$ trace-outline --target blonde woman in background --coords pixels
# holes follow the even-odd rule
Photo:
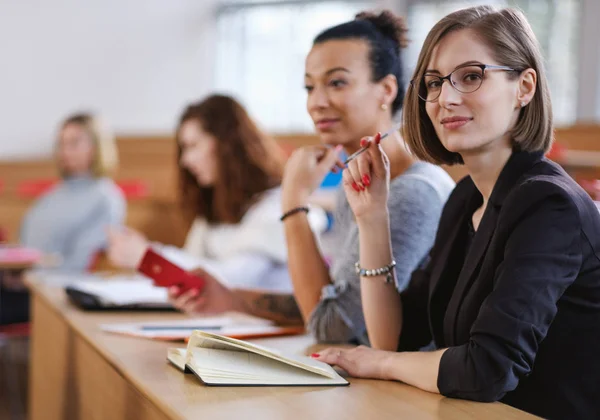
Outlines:
[[[70,116],[61,124],[54,155],[62,181],[38,200],[27,213],[21,225],[20,244],[58,257],[59,263],[55,269],[66,272],[83,272],[92,264],[94,256],[107,246],[106,227],[110,225],[120,225],[125,221],[126,203],[121,191],[109,177],[119,163],[114,136],[104,129],[95,115],[83,113]],[[22,285],[20,273],[4,273],[3,289],[0,295],[0,323],[21,322],[28,318],[28,296]]]

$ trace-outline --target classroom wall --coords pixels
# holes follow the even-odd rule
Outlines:
[[[32,158],[49,155],[58,122],[67,114],[79,109],[101,111],[119,134],[170,133],[184,104],[190,100],[206,94],[211,90],[214,37],[214,8],[217,0],[51,0],[28,0],[24,1],[0,1],[0,138],[0,160]]]

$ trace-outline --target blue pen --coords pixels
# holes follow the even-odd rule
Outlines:
[[[220,326],[164,326],[159,326],[145,325],[141,327],[141,330],[146,331],[151,331],[172,330],[220,330],[223,328]]]

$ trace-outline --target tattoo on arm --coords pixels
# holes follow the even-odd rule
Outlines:
[[[303,321],[301,313],[293,295],[289,294],[280,294],[260,292],[248,292],[245,301],[250,313],[254,315],[272,320],[280,324],[295,325],[301,325]]]

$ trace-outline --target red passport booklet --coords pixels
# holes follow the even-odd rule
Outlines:
[[[192,289],[196,289],[201,292],[205,285],[205,280],[201,276],[185,270],[171,262],[150,248],[146,252],[138,268],[139,272],[154,280],[154,285],[161,287],[169,287],[176,286],[180,288],[182,292]]]

